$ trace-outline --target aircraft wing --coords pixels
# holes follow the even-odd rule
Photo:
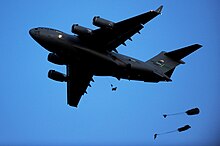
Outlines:
[[[101,42],[99,42],[100,46],[100,50],[101,49],[105,48],[105,50],[112,51],[113,50],[117,52],[115,49],[116,48],[120,45],[122,44],[125,45],[125,41],[128,39],[131,40],[131,38],[134,34],[139,33],[141,32],[138,32],[142,29],[144,24],[145,24],[155,17],[161,13],[163,6],[161,6],[156,10],[154,11],[152,10],[148,12],[119,22],[115,23],[113,28],[112,29],[108,29],[100,28],[96,30],[93,31],[94,35],[92,36],[97,40],[101,40]]]
[[[76,65],[67,65],[67,78],[68,76],[67,83],[67,103],[71,106],[77,107],[78,104],[80,100],[82,95],[84,95],[84,93],[87,93],[86,90],[89,85],[90,87],[90,84],[89,84],[92,79],[92,73],[87,70],[86,71],[86,67],[84,67]]]

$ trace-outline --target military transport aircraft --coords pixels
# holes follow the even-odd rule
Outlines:
[[[148,61],[144,62],[134,58],[119,54],[116,48],[120,45],[126,45],[124,41],[128,40],[132,41],[131,37],[142,29],[146,23],[161,13],[163,6],[160,6],[157,10],[153,10],[131,18],[115,23],[97,16],[93,17],[93,25],[100,27],[95,30],[92,30],[76,24],[72,25],[72,32],[76,35],[70,35],[55,29],[39,27],[31,29],[29,32],[33,39],[50,52],[48,56],[48,61],[60,65],[66,65],[66,75],[53,70],[48,71],[48,77],[51,79],[62,82],[67,82],[67,103],[71,106],[77,107],[81,97],[85,93],[88,86],[91,86],[89,81],[94,81],[92,76],[111,76],[115,77],[119,80],[122,79],[135,80],[147,82],[171,81],[171,76],[176,66],[184,63],[181,59],[193,52],[201,47],[201,45],[197,44],[170,52],[162,52]]]

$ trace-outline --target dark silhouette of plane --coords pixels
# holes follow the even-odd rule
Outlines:
[[[77,107],[81,97],[85,93],[88,86],[91,86],[89,81],[94,81],[92,77],[95,76],[111,76],[115,77],[119,80],[122,79],[135,80],[147,82],[171,81],[171,76],[176,66],[184,63],[181,59],[198,49],[202,45],[197,44],[177,50],[170,52],[162,52],[151,59],[145,62],[118,53],[116,49],[121,44],[125,45],[126,40],[132,40],[131,38],[134,34],[139,33],[144,26],[142,26],[155,17],[160,14],[163,6],[160,6],[157,10],[153,10],[131,18],[115,23],[97,16],[93,18],[93,25],[100,27],[96,30],[92,30],[76,24],[72,25],[72,32],[76,35],[70,35],[55,29],[39,27],[31,29],[29,32],[33,39],[50,52],[48,56],[48,61],[60,65],[66,65],[67,68],[66,75],[53,70],[48,71],[48,77],[51,79],[62,82],[67,82],[67,103],[71,106]]]

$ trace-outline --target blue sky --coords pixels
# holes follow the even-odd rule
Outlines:
[[[1,83],[0,104],[0,145],[83,145],[151,145],[155,146],[174,145],[182,145],[186,146],[197,145],[214,145],[219,144],[220,128],[219,83],[220,79],[219,74],[219,52],[220,40],[219,35],[220,17],[218,0],[154,1],[141,0],[137,1],[98,0],[62,1],[27,1],[23,0],[17,1],[8,0],[1,3],[0,15],[1,21],[1,39],[0,43],[1,49],[0,65],[1,69],[0,76]],[[184,59],[187,64],[177,67],[172,78],[173,82],[156,84],[123,80],[119,81],[110,77],[94,77],[95,81],[88,90],[88,95],[83,96],[77,109],[67,106],[66,101],[66,84],[53,81],[47,78],[47,73],[49,69],[65,72],[65,67],[52,64],[47,61],[48,52],[35,42],[28,34],[29,29],[40,26],[55,28],[70,34],[71,25],[75,23],[94,29],[92,25],[92,18],[97,15],[116,22],[156,8],[164,4],[163,14],[146,24],[140,35],[136,34],[131,42],[127,41],[127,47],[122,46],[118,47],[118,52],[146,61],[163,50],[168,51],[196,43],[204,45],[201,49]],[[162,114],[184,111],[198,106],[202,113],[191,117],[184,115],[163,119]],[[157,140],[152,139],[154,134],[176,129],[187,124],[191,125],[191,129],[185,132],[159,136]],[[116,93],[111,91],[110,82],[119,88]]]

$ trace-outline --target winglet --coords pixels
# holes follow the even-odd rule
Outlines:
[[[161,12],[163,8],[163,5],[161,5],[158,9],[154,10],[158,13],[162,13]]]

